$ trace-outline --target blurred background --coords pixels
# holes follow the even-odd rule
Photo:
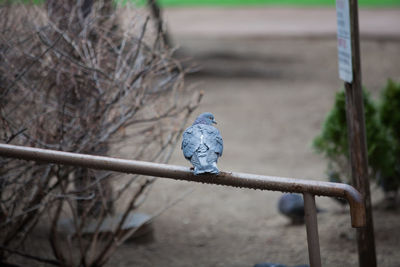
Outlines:
[[[179,68],[185,69],[184,78],[175,76],[176,67],[171,67],[173,82],[181,86],[184,98],[174,98],[174,92],[169,99],[178,99],[179,116],[174,113],[174,121],[159,122],[177,138],[165,160],[163,156],[155,161],[187,166],[191,164],[184,159],[180,146],[179,131],[190,125],[201,112],[213,112],[224,141],[224,155],[219,161],[219,170],[325,181],[329,180],[329,160],[322,154],[318,154],[313,146],[313,139],[321,133],[325,118],[334,105],[336,94],[343,89],[343,83],[338,76],[335,0],[252,0],[248,1],[232,0],[161,0],[157,2],[161,21],[153,18],[147,28],[161,28],[166,54],[154,53],[163,65],[165,58],[180,62]],[[262,262],[274,262],[292,266],[308,263],[305,225],[292,225],[289,219],[278,212],[277,204],[282,193],[242,189],[157,179],[146,194],[146,200],[137,210],[146,214],[157,214],[166,203],[175,203],[152,221],[152,227],[142,239],[134,239],[120,245],[106,264],[110,266],[249,266]],[[362,83],[374,101],[378,102],[389,79],[400,84],[400,0],[359,0],[359,9]],[[348,208],[329,198],[316,197],[317,206],[325,211],[318,214],[322,266],[358,266],[358,259],[355,232],[351,227]],[[400,266],[399,246],[400,234],[398,230],[400,217],[399,208],[386,209],[386,194],[377,183],[371,182],[378,266]],[[125,1],[120,1],[118,22],[121,28],[132,28],[133,33],[140,36],[141,27],[152,9],[141,1],[136,7]],[[143,126],[135,126],[136,119],[128,126],[117,130],[123,138],[116,144],[109,142],[107,150],[113,155],[133,159],[137,154],[135,134],[145,132]],[[152,109],[144,109],[138,120],[154,122],[161,103],[171,103],[161,98],[153,102]],[[194,111],[187,112],[189,95],[197,97],[199,90],[204,94],[200,103],[196,103]],[[161,80],[156,67],[153,77],[163,86]],[[87,153],[103,154],[93,148],[88,148]],[[135,103],[135,95],[122,105]],[[163,106],[167,118],[169,108]],[[158,140],[158,136],[151,136],[149,140]],[[131,22],[134,15],[138,23]],[[151,160],[150,156],[139,159]]]
[[[320,180],[328,180],[327,161],[322,155],[316,154],[312,146],[313,139],[320,133],[324,118],[334,105],[336,93],[343,88],[343,83],[338,77],[336,38],[336,17],[334,1],[232,1],[183,1],[180,6],[174,1],[159,2],[165,4],[163,11],[166,28],[179,55],[190,58],[198,67],[198,71],[187,76],[186,85],[192,85],[204,91],[204,98],[192,118],[204,111],[213,112],[224,140],[224,156],[218,161],[221,170]],[[199,185],[159,179],[145,206],[154,210],[158,202],[173,199],[174,191],[195,188],[191,194],[156,220],[155,225],[156,242],[148,246],[140,247],[136,256],[146,255],[147,259],[131,261],[140,265],[195,266],[249,266],[261,262],[276,262],[292,266],[308,262],[305,226],[291,226],[288,219],[278,213],[277,203],[281,193],[237,189],[208,185]],[[400,9],[398,1],[386,2],[359,1],[362,77],[363,86],[377,99],[389,78],[400,82]],[[319,197],[316,204],[328,211],[318,214],[322,263],[326,266],[358,266],[355,230],[350,227],[348,210],[343,213],[340,204],[329,198]],[[399,222],[399,211],[378,210],[374,212],[378,266],[397,266],[400,260],[392,251],[400,245],[393,234]],[[377,205],[385,198],[376,184],[371,182],[373,206]],[[172,164],[187,165],[178,146],[171,160]]]

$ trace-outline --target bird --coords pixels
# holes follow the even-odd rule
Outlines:
[[[254,265],[253,267],[289,267],[287,266],[282,264],[272,263],[265,262],[263,263],[259,263]]]
[[[278,209],[281,214],[291,219],[291,223],[292,225],[296,225],[303,224],[304,222],[305,211],[304,206],[304,201],[302,195],[293,193],[283,193],[278,202]],[[318,213],[325,212],[327,211],[316,206],[316,212]]]
[[[305,220],[304,221],[305,211],[304,202],[303,198],[301,194],[291,193],[283,193],[279,199],[278,204],[278,209],[281,214],[291,219],[291,223],[292,225],[296,225],[303,224]],[[317,206],[316,207],[316,212],[319,213],[326,212],[326,210],[322,209]]]
[[[184,157],[191,162],[194,168],[194,174],[197,175],[206,173],[217,174],[220,172],[217,166],[218,158],[222,156],[223,150],[223,140],[219,131],[213,124],[217,124],[213,114],[209,112],[206,112],[199,115],[195,120],[193,124],[184,131],[183,135],[181,148],[183,152]]]
[[[271,263],[265,262],[263,263],[259,263],[254,265],[253,267],[287,267],[289,266],[277,263]],[[309,267],[309,265],[295,265],[297,266],[293,266],[296,267]]]
[[[292,193],[285,193],[279,198],[278,205],[278,209],[280,213],[287,217],[291,219],[291,223],[294,224],[300,224],[304,223],[304,217],[305,213],[304,208],[304,201],[301,195]]]

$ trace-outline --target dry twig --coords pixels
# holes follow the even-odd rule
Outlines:
[[[202,95],[194,95],[183,87],[183,79],[185,72],[178,61],[173,58],[171,50],[163,45],[157,35],[162,33],[150,33],[147,25],[150,18],[140,19],[134,16],[130,24],[134,28],[121,28],[118,10],[113,10],[109,1],[61,1],[47,0],[47,12],[38,6],[6,5],[0,9],[0,138],[7,143],[100,155],[106,155],[119,146],[129,146],[132,159],[167,162],[180,137],[188,118],[200,101]],[[47,248],[54,253],[51,261],[64,265],[101,266],[108,260],[112,253],[132,232],[123,230],[123,226],[128,215],[140,205],[154,178],[128,177],[111,173],[56,165],[42,165],[1,158],[0,174],[0,240],[0,261],[9,259],[13,255],[28,255],[33,259],[42,259],[42,255],[32,255],[27,241],[39,221],[43,224],[50,218]],[[123,214],[122,219],[110,235],[102,235],[100,229],[105,219],[116,213]],[[72,218],[76,239],[60,238],[60,226],[65,218]],[[91,238],[84,238],[85,229],[92,223],[95,218],[95,231]]]

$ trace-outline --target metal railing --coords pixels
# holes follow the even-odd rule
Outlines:
[[[364,201],[360,193],[351,186],[346,184],[306,180],[249,174],[233,172],[221,172],[217,175],[194,175],[190,168],[180,166],[106,157],[35,148],[4,144],[0,144],[0,156],[51,163],[83,167],[127,173],[167,178],[213,184],[255,189],[298,193],[302,193],[304,197],[306,229],[310,264],[311,267],[321,267],[321,262],[315,199],[315,195],[320,196],[340,197],[345,199],[349,202],[352,227],[364,227],[366,222]]]

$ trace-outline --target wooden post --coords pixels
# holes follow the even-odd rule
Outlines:
[[[353,81],[350,83],[345,82],[346,100],[346,110],[348,134],[348,139],[350,154],[350,158],[352,174],[352,181],[355,188],[363,195],[366,209],[366,227],[357,229],[357,239],[359,258],[359,267],[376,267],[376,257],[373,222],[371,205],[370,190],[368,175],[368,169],[367,148],[365,130],[365,124],[361,77],[360,50],[358,18],[358,5],[357,0],[350,0],[350,16],[351,38],[352,60]]]

